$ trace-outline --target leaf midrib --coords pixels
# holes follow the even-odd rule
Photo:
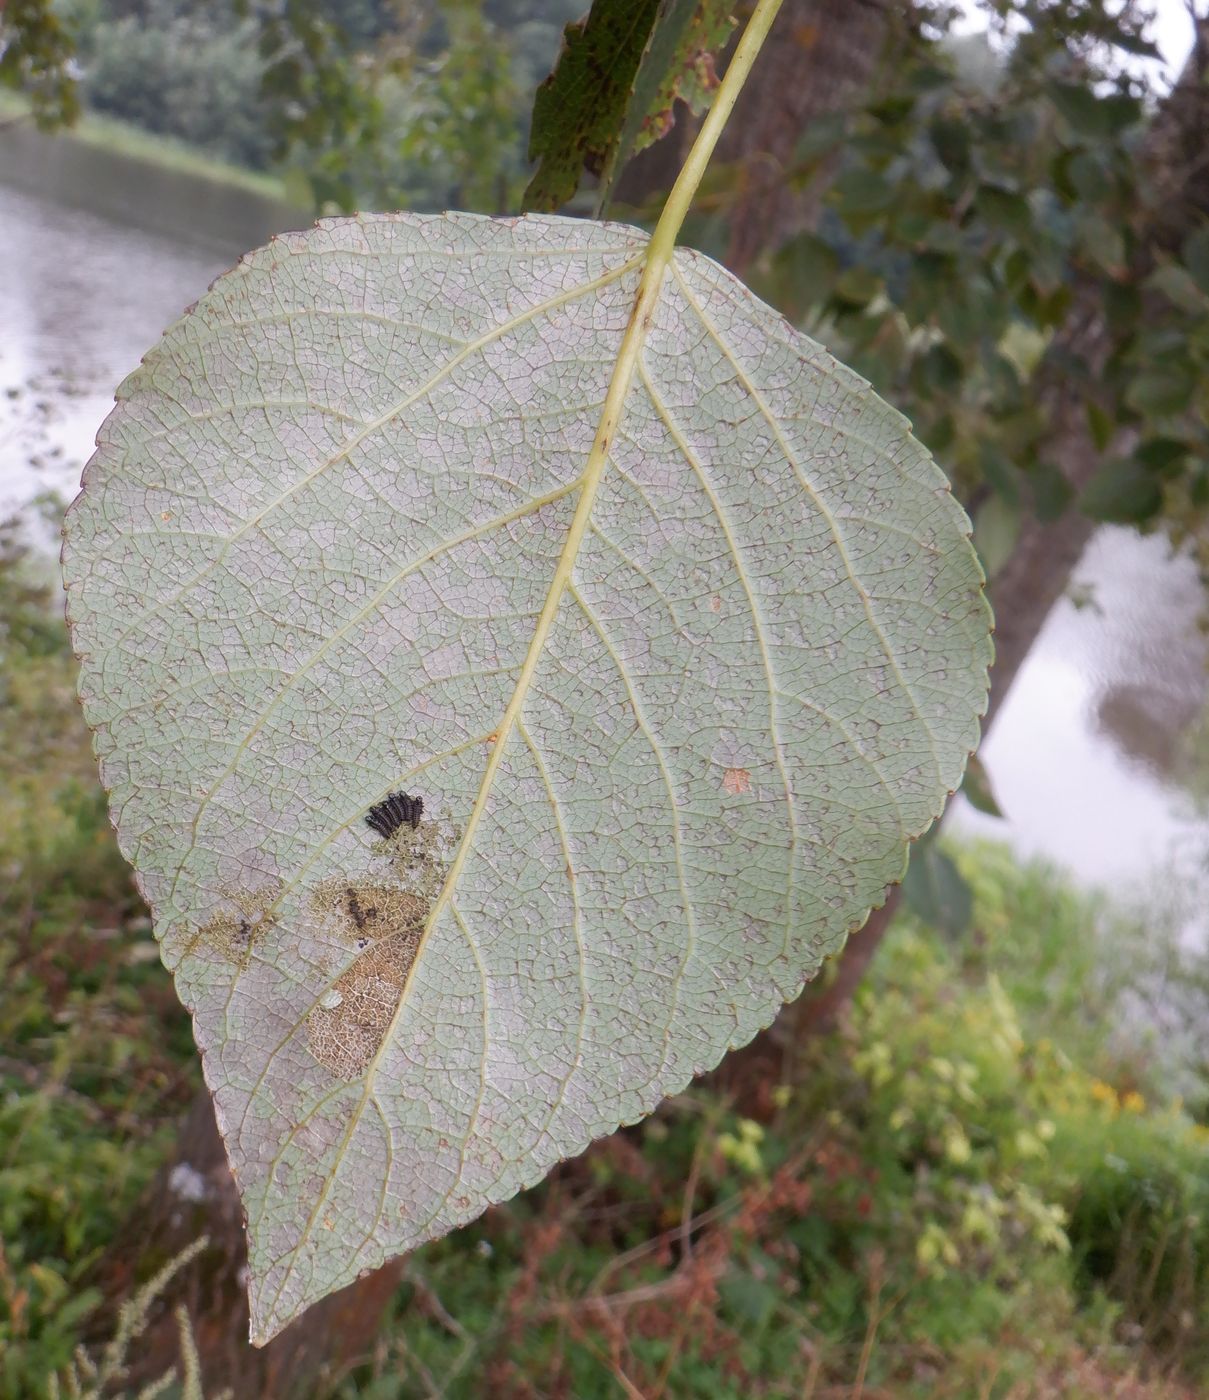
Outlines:
[[[475,833],[490,796],[503,755],[520,714],[567,586],[587,528],[601,479],[609,462],[609,451],[618,428],[667,271],[674,264],[675,244],[664,236],[650,240],[640,256],[630,261],[603,285],[608,285],[641,260],[643,269],[603,404],[594,441],[580,479],[579,499],[515,687],[494,734],[478,792],[442,886],[431,905],[394,1012],[374,1054],[363,1073],[364,1090],[360,1101],[353,1109],[332,1160],[341,1162],[370,1100],[383,1056],[393,1043],[400,1022],[408,1007],[411,989],[433,931],[446,907],[452,902],[462,870],[474,845]],[[301,1244],[309,1238],[338,1174],[337,1166],[328,1175],[290,1255],[290,1262],[266,1311],[274,1317],[280,1297],[293,1274]],[[580,291],[595,290],[601,279],[586,285]]]

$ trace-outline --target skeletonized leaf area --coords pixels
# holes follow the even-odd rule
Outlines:
[[[934,819],[976,741],[989,661],[988,615],[965,518],[903,418],[707,258],[680,250],[665,279],[566,587],[546,627],[538,622],[568,542],[590,449],[645,262],[646,235],[626,227],[561,219],[391,215],[328,222],[257,251],[217,282],[123,385],[66,526],[65,572],[82,692],[123,849],[135,867],[197,1037],[249,1216],[253,1338],[264,1341],[315,1299],[396,1254],[472,1218],[621,1123],[633,1121],[765,1025],[903,873],[907,842]],[[400,793],[386,819],[365,816]]]

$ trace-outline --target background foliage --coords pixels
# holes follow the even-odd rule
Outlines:
[[[829,343],[842,343],[854,365],[910,408],[917,431],[948,468],[958,492],[975,510],[980,542],[992,575],[1008,552],[1023,512],[1051,519],[1072,503],[1059,463],[1046,454],[1050,404],[1034,392],[1043,360],[1050,391],[1067,392],[1085,405],[1088,427],[1106,458],[1074,506],[1099,520],[1143,522],[1165,509],[1200,506],[1209,490],[1209,228],[1198,227],[1172,246],[1153,238],[1155,204],[1167,194],[1154,186],[1146,157],[1147,88],[1121,56],[1154,53],[1127,9],[1114,21],[1096,7],[1035,7],[1032,30],[1002,57],[978,37],[945,47],[922,43],[869,107],[805,135],[791,179],[809,184],[830,153],[843,150],[842,168],[826,194],[829,217],[777,250],[762,280],[767,291],[813,324]],[[1064,343],[1060,333],[1087,297],[1105,311],[1109,340],[1092,355]]]

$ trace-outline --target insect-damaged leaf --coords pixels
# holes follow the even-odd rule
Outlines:
[[[718,82],[714,58],[724,48],[733,26],[732,0],[662,0],[637,72],[618,141],[609,156],[598,201],[601,210],[607,206],[616,180],[630,158],[666,135],[674,123],[674,105],[679,98],[698,116],[707,108]]]
[[[571,529],[592,444],[647,254],[645,235],[614,224],[397,215],[331,221],[251,254],[177,323],[123,386],[67,522],[64,570],[82,691],[123,851],[133,862],[195,1032],[248,1215],[253,1337],[263,1341],[325,1292],[506,1198],[620,1123],[634,1121],[764,1026],[903,872],[907,840],[925,829],[959,781],[985,699],[989,622],[966,520],[902,418],[706,257],[678,251],[657,300],[585,529]]]
[[[605,167],[615,146],[632,92],[632,85],[659,6],[659,0],[596,0],[586,18],[566,26],[563,46],[554,69],[536,91],[528,157],[540,162],[525,192],[524,207],[535,210],[556,210],[573,197],[584,169],[598,175]]]
[[[576,193],[583,170],[602,177],[601,205],[606,203],[614,179],[631,156],[664,135],[673,123],[672,108],[679,97],[695,112],[703,111],[716,85],[713,56],[724,46],[733,25],[730,0],[596,0],[588,16],[565,29],[564,45],[554,70],[540,87],[535,98],[529,156],[540,163],[525,193],[526,208],[555,211]]]

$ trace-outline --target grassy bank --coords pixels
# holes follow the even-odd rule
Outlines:
[[[857,1397],[1193,1397],[1209,1378],[1209,1147],[1199,1066],[1168,1063],[1137,993],[1151,976],[1175,979],[1193,1009],[1203,986],[1163,929],[1126,921],[1037,864],[1021,868],[999,847],[957,852],[976,897],[975,933],[956,945],[907,920],[897,926],[844,1026],[802,1046],[740,1114],[722,1091],[696,1088],[557,1171],[540,1187],[413,1257],[381,1350],[340,1393],[385,1400],[430,1396]],[[199,1079],[188,1031],[108,825],[73,692],[73,667],[45,580],[9,546],[0,553],[0,1044],[0,1394],[40,1396],[69,1360],[81,1321],[97,1300],[87,1287],[90,1266],[137,1201]],[[1177,1070],[1189,1103],[1170,1093]]]
[[[93,149],[116,153],[151,167],[189,176],[246,191],[270,199],[289,203],[290,194],[281,176],[255,171],[207,156],[188,144],[166,136],[156,135],[129,123],[100,114],[85,112],[74,126],[56,134],[56,139]],[[21,95],[0,86],[0,123],[29,121],[29,105]]]
[[[150,134],[114,120],[88,114],[74,129],[53,134],[38,131],[14,97],[0,90],[0,126],[5,127],[0,145],[0,182],[69,208],[77,208],[163,236],[220,250],[232,257],[285,229],[306,227],[314,220],[311,208],[293,202],[283,180],[212,159],[179,142]]]

